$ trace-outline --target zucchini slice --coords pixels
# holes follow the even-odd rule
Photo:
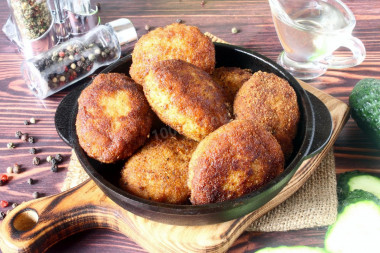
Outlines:
[[[342,209],[337,218],[336,222],[328,228],[325,239],[325,251],[332,253],[357,253],[361,252],[370,253],[380,253],[380,248],[378,242],[380,238],[380,200],[373,194],[360,190],[354,190],[342,203]]]
[[[357,171],[349,171],[351,172],[346,172],[339,175],[338,180],[337,188],[338,192],[338,197],[340,202],[344,200],[348,195],[351,192],[357,189],[363,190],[369,192],[373,194],[380,199],[380,177],[368,173]]]

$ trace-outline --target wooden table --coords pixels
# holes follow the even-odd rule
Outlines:
[[[46,99],[43,103],[33,96],[26,86],[21,76],[20,67],[23,57],[1,32],[0,40],[0,173],[5,173],[7,167],[17,163],[21,165],[22,173],[13,176],[8,184],[0,187],[0,200],[6,200],[11,203],[19,203],[32,199],[32,193],[38,191],[44,196],[55,194],[59,192],[66,174],[71,150],[57,135],[54,125],[54,116],[56,108],[61,100],[72,88],[67,89]],[[170,24],[181,18],[185,24],[198,26],[203,32],[207,31],[231,43],[254,50],[274,60],[282,50],[273,25],[268,2],[264,0],[248,1],[191,1],[187,0],[167,1],[158,0],[148,1],[118,1],[110,0],[101,2],[101,17],[103,23],[122,17],[127,17],[133,22],[140,37],[147,32],[144,28],[146,24],[153,28]],[[380,5],[379,1],[361,0],[346,1],[356,17],[357,23],[353,35],[361,39],[366,46],[367,54],[366,60],[359,66],[342,70],[330,70],[323,76],[307,83],[347,103],[349,94],[357,81],[365,77],[380,78]],[[353,170],[380,172],[380,152],[351,118],[341,133],[334,146],[337,173]],[[146,252],[126,237],[112,231],[99,229],[84,232],[70,237],[53,246],[48,252]],[[316,228],[298,231],[265,233],[243,233],[231,248],[229,252],[252,252],[261,247],[283,245],[305,245],[322,246],[326,228]],[[32,164],[33,156],[27,151],[34,146],[38,151],[36,155],[43,160],[49,155],[61,154],[65,157],[57,173],[52,173],[47,162],[42,162],[38,167]],[[28,133],[37,140],[34,144],[21,142],[14,137],[17,130]],[[0,24],[4,24],[9,14],[8,8],[0,8]],[[32,116],[38,120],[35,125],[24,125],[24,120],[29,120]],[[6,148],[9,142],[16,142],[16,148],[11,150]],[[27,184],[27,178],[34,178],[36,183],[32,185]],[[236,34],[230,33],[233,26],[240,31]],[[6,211],[12,207],[0,208],[0,211]],[[4,0],[0,0],[4,7],[8,3]]]

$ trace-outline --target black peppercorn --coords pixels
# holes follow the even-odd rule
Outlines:
[[[55,173],[58,172],[58,165],[57,164],[53,164],[51,167],[51,171]]]
[[[28,136],[28,142],[30,143],[34,143],[34,138],[30,136],[29,138]]]
[[[23,141],[27,141],[28,139],[28,135],[29,134],[26,133],[22,134],[21,139]]]
[[[45,66],[48,67],[52,64],[52,60],[50,59],[45,59]]]
[[[38,157],[34,157],[33,160],[33,164],[35,165],[39,165],[40,163],[40,158]]]
[[[36,149],[35,148],[31,148],[30,150],[29,148],[29,153],[31,154],[35,154],[36,153]]]
[[[28,120],[24,120],[24,125],[29,125],[29,121]]]
[[[20,131],[16,131],[15,136],[15,137],[20,138],[21,138],[22,134],[22,132]]]
[[[181,24],[182,22],[182,20],[181,19],[177,19],[176,22],[176,23]]]
[[[31,185],[35,182],[34,181],[32,178],[29,178],[27,181],[28,184]]]
[[[63,158],[61,154],[56,154],[55,156],[55,160],[59,162],[60,162],[64,159]]]
[[[54,165],[58,163],[56,159],[55,158],[51,158],[50,161],[51,164]]]
[[[75,71],[77,75],[81,73],[80,72],[82,71],[82,68],[79,66],[77,66],[75,70]]]

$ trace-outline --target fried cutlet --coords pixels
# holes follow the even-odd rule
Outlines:
[[[76,129],[80,145],[89,156],[103,163],[112,163],[126,158],[132,155],[134,151],[143,145],[149,133],[151,127],[153,114],[140,86],[136,84],[133,80],[123,74],[115,73],[109,73],[107,74],[100,74],[96,76],[90,85],[83,90],[78,100],[78,112],[76,120]]]
[[[191,191],[191,203],[196,205],[220,202],[237,198],[260,188],[282,172],[284,168],[284,157],[280,146],[272,134],[267,131],[260,125],[248,120],[234,120],[213,132],[200,142],[193,154],[189,164],[189,177],[188,184]]]
[[[199,67],[210,74],[212,73],[215,67],[215,50],[214,45],[208,37],[201,33],[197,27],[175,23],[162,28],[158,28],[142,36],[135,45],[132,55],[132,64],[130,70],[130,75],[137,83],[142,84],[144,78],[148,73],[153,64],[161,60],[174,59],[180,59],[193,64]]]
[[[243,69],[236,67],[220,67],[215,69],[211,76],[212,76],[213,80],[221,86],[224,90],[228,100],[232,105],[236,94],[241,87],[252,75],[252,73],[250,69]]]
[[[243,85],[235,97],[234,106],[234,113],[237,119],[251,119],[264,125],[266,129],[273,134],[280,144],[287,160],[293,152],[293,140],[296,136],[298,123],[300,118],[300,114],[296,94],[294,90],[287,81],[272,73],[258,71]]]
[[[201,69],[191,64],[181,60],[165,60],[157,63],[152,67],[143,84],[144,93],[153,110],[163,122],[185,136],[194,140],[199,141],[222,125],[227,123],[231,120],[230,104],[228,103],[221,87],[215,83],[209,75]]]
[[[159,135],[152,135],[148,143],[139,151],[128,160],[123,168],[121,173],[120,186],[125,190],[133,194],[142,198],[160,202],[176,204],[182,204],[187,202],[191,192],[187,186],[188,172],[188,164],[192,154],[198,143],[194,141],[178,135],[172,135],[167,132],[163,135],[161,130]],[[169,136],[164,138],[161,136]]]

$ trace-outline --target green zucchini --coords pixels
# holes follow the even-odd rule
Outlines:
[[[372,141],[380,148],[380,79],[366,78],[361,80],[356,84],[351,93],[349,97],[349,104],[351,108],[351,117],[355,120],[357,124],[365,133],[369,135]]]
[[[378,241],[380,238],[380,201],[374,194],[361,190],[352,190],[342,202],[342,208],[339,214],[338,214],[336,222],[329,227],[326,233],[325,242],[325,250],[330,253],[379,253],[380,249]]]
[[[327,253],[323,248],[306,246],[280,246],[278,247],[266,247],[255,252],[257,253]]]
[[[338,199],[340,204],[348,196],[350,192],[354,191],[356,189],[360,189],[371,193],[380,198],[380,177],[368,173],[357,171],[351,171],[343,173],[338,176],[337,189]]]

